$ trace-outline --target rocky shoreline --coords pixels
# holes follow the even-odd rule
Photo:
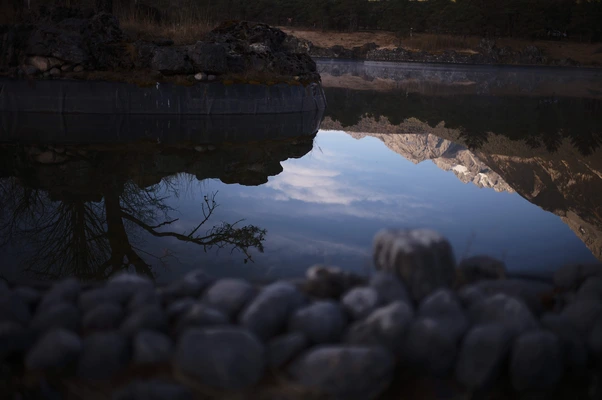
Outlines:
[[[170,38],[131,41],[121,29],[117,17],[107,13],[57,7],[42,15],[36,23],[6,25],[0,26],[0,74],[8,77],[36,79],[72,79],[124,81],[144,86],[153,85],[157,82],[174,82],[185,85],[190,85],[200,82],[220,81],[226,83],[275,83],[304,84],[321,82],[315,63],[296,39],[277,29],[264,24],[245,22],[225,22],[191,45],[175,45]]]
[[[442,52],[434,53],[423,51],[410,51],[399,47],[394,49],[380,48],[374,43],[369,43],[350,49],[337,45],[327,48],[314,46],[309,42],[305,42],[305,47],[309,48],[309,54],[314,58],[319,59],[323,58],[336,59],[401,62],[434,63],[464,64],[475,65],[527,65],[573,67],[583,66],[572,58],[556,59],[548,57],[542,49],[531,44],[520,50],[516,50],[509,47],[498,47],[494,39],[482,39],[476,52],[468,53],[446,50]],[[594,67],[592,64],[586,67]]]
[[[451,393],[499,393],[502,399],[536,393],[552,397],[568,393],[579,398],[599,398],[601,391],[599,376],[602,364],[602,265],[569,265],[555,272],[553,284],[508,278],[503,262],[482,256],[465,259],[457,267],[449,241],[430,230],[382,230],[374,238],[374,273],[368,277],[356,276],[336,268],[317,266],[308,269],[307,278],[259,286],[240,279],[213,280],[200,269],[162,287],[145,277],[133,274],[116,275],[103,284],[90,284],[67,278],[47,288],[0,283],[0,358],[5,376],[3,394],[62,393],[89,385],[115,399],[187,399],[217,397],[239,393],[266,399],[326,398],[341,399],[387,399],[409,391],[403,384],[424,377]]]

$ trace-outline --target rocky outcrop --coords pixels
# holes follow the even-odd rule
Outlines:
[[[108,13],[91,14],[69,9],[58,9],[36,24],[0,26],[0,73],[11,76],[31,76],[48,78],[69,77],[82,77],[81,72],[100,71],[110,71],[113,80],[125,79],[122,74],[139,70],[138,75],[151,75],[154,81],[160,80],[162,76],[185,75],[194,83],[194,75],[198,73],[231,79],[236,76],[244,75],[248,80],[304,82],[320,82],[315,63],[307,53],[308,47],[298,40],[288,36],[280,30],[264,24],[245,22],[227,22],[219,26],[195,44],[176,46],[168,40],[149,42],[144,41],[130,42],[120,28],[118,18]]]

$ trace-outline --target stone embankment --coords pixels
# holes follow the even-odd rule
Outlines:
[[[453,381],[457,392],[486,393],[499,390],[508,399],[526,393],[560,394],[564,387],[577,398],[601,398],[598,378],[602,363],[602,266],[568,266],[557,270],[552,284],[507,277],[503,262],[482,256],[468,258],[457,265],[449,241],[429,230],[398,231],[384,229],[374,239],[374,262],[376,270],[369,278],[356,276],[335,268],[311,267],[305,279],[276,282],[260,287],[239,279],[212,279],[199,269],[161,288],[145,277],[128,274],[114,276],[106,283],[90,286],[70,278],[46,288],[0,284],[0,356],[4,370],[13,374],[12,382],[47,382],[59,379],[63,382],[111,382],[113,399],[190,399],[209,393],[218,399],[221,393],[243,392],[258,398],[300,399],[307,398],[358,399],[399,398],[399,393],[407,393],[399,382],[409,382],[407,376],[429,376],[437,386],[445,379]]]
[[[558,59],[553,59],[547,56],[541,48],[531,45],[519,50],[508,47],[498,47],[494,39],[482,39],[477,50],[470,53],[451,50],[446,50],[442,52],[432,53],[424,51],[412,51],[401,48],[383,49],[374,43],[369,43],[350,49],[337,45],[327,48],[317,47],[306,41],[305,47],[309,48],[311,57],[320,58],[353,59],[359,60],[405,62],[438,63],[469,64],[492,64],[527,65],[580,66],[579,62],[570,58]]]
[[[181,77],[178,83],[243,79],[247,81],[305,83],[320,81],[315,63],[295,38],[265,24],[245,22],[227,22],[221,25],[192,45],[176,45],[168,38],[151,41],[131,41],[121,29],[117,17],[106,13],[91,13],[79,10],[59,7],[50,11],[34,24],[0,25],[0,73],[7,76],[52,79],[70,78],[77,79],[99,79],[147,84]]]

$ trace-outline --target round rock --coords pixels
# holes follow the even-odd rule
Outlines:
[[[572,265],[565,265],[558,269],[554,273],[554,283],[556,287],[566,290],[576,290],[583,281],[592,276],[602,277],[602,264],[587,264],[583,265],[579,264],[574,264]]]
[[[456,342],[457,338],[449,334],[444,324],[434,319],[421,317],[415,320],[412,324],[406,337],[404,348],[404,353],[406,357],[405,362],[408,366],[435,376],[444,376],[452,369],[457,352]]]
[[[374,263],[377,270],[393,273],[399,276],[408,289],[413,300],[417,302],[439,288],[452,287],[455,277],[455,259],[451,245],[443,236],[434,231],[425,229],[411,230],[396,230],[386,229],[377,233],[374,239],[373,249]]]
[[[92,289],[82,292],[77,302],[79,308],[84,312],[90,311],[91,310],[102,304],[112,303],[121,306],[130,298],[130,291],[125,286],[119,285],[115,285],[111,287],[104,287]]]
[[[276,369],[281,367],[291,360],[299,353],[308,346],[309,342],[304,334],[297,332],[278,336],[272,339],[268,342],[266,350],[267,352],[267,362],[269,367]]]
[[[587,367],[588,357],[587,347],[585,342],[577,330],[565,316],[551,313],[544,314],[540,321],[543,328],[555,334],[560,341],[563,352],[563,358],[566,365],[567,372],[578,373]]]
[[[304,304],[305,300],[303,295],[299,292],[297,288],[291,284],[286,282],[276,282],[263,288],[255,298],[242,312],[239,318],[239,324],[248,329],[257,335],[260,339],[265,341],[283,331],[291,314]]]
[[[42,298],[38,307],[38,312],[45,307],[58,303],[75,303],[81,291],[81,285],[75,278],[69,278],[64,280],[63,280],[56,283],[50,288]]]
[[[577,299],[584,300],[592,300],[597,302],[602,303],[602,276],[600,277],[591,277],[585,280],[577,292]]]
[[[590,351],[595,359],[598,363],[598,364],[602,363],[602,316],[600,316],[595,322],[589,336],[588,346]]]
[[[8,321],[0,321],[0,361],[4,360],[5,358],[28,350],[34,342],[36,338],[35,332],[30,329],[25,328],[16,322]]]
[[[145,290],[134,294],[130,299],[127,305],[127,310],[131,313],[139,310],[146,307],[152,306],[161,307],[162,305],[161,297],[154,288],[153,290]]]
[[[525,303],[518,299],[500,293],[489,297],[481,302],[474,305],[470,310],[470,316],[474,324],[494,324],[498,323],[507,327],[513,335],[517,335],[528,330],[537,329],[539,325],[537,321]]]
[[[322,346],[309,350],[292,363],[288,371],[294,382],[308,388],[320,391],[333,399],[360,400],[376,399],[389,385],[392,379],[394,367],[394,359],[392,355],[381,347],[341,346]]]
[[[237,390],[249,387],[257,383],[263,375],[265,365],[264,350],[263,346],[253,334],[246,330],[233,327],[190,329],[181,336],[177,344],[175,359],[175,365],[180,372],[193,378],[202,384],[222,389]]]
[[[517,338],[513,345],[510,363],[510,376],[513,387],[518,391],[533,390],[542,390],[554,387],[561,377],[563,371],[562,356],[560,345],[558,340],[555,335],[550,332],[538,330],[524,333]]]
[[[187,274],[182,278],[171,283],[161,291],[163,297],[168,303],[184,297],[191,297],[198,298],[203,292],[213,281],[204,271],[199,269],[191,272]]]
[[[168,322],[167,317],[163,309],[155,305],[150,305],[150,306],[139,309],[128,316],[121,325],[119,330],[125,335],[132,336],[142,330],[149,330],[166,331],[168,327]]]
[[[344,295],[341,301],[342,306],[351,318],[355,320],[362,319],[367,316],[379,306],[379,296],[375,289],[368,287],[358,287],[352,289]]]
[[[130,351],[128,344],[128,340],[122,335],[117,332],[103,332],[91,334],[84,339],[82,352],[79,361],[77,369],[77,375],[81,378],[95,380],[106,380],[111,378],[117,374],[126,367],[129,361]]]
[[[602,316],[602,304],[594,300],[578,300],[565,307],[561,314],[566,317],[577,330],[582,334],[588,336],[595,322],[599,316]]]
[[[161,333],[154,331],[142,331],[135,336],[133,342],[133,362],[139,364],[152,364],[166,362],[170,360],[173,348],[173,343],[169,337]]]
[[[9,291],[5,291],[4,293],[0,293],[0,321],[4,322],[6,321],[10,321],[18,323],[22,325],[27,325],[31,319],[31,313],[28,305],[21,296],[16,293]]]
[[[435,319],[440,324],[445,326],[448,333],[455,341],[459,340],[468,328],[469,324],[468,318],[466,317],[458,299],[454,293],[448,289],[439,289],[424,299],[420,304],[418,311],[418,316]]]
[[[57,328],[62,328],[76,332],[79,330],[80,326],[81,318],[79,310],[76,306],[70,303],[53,303],[53,304],[41,309],[39,309],[31,323],[31,327],[38,332],[46,331]]]
[[[377,309],[364,320],[355,322],[348,331],[345,342],[358,345],[382,345],[398,355],[402,351],[405,336],[411,324],[413,316],[413,312],[409,305],[403,301],[396,301],[386,306]]]
[[[186,313],[180,317],[176,325],[176,332],[181,333],[186,329],[193,327],[202,327],[214,325],[224,325],[230,322],[229,318],[222,312],[216,309],[200,303],[196,303],[186,311]]]
[[[385,305],[397,301],[402,301],[411,304],[411,302],[406,288],[396,275],[387,272],[377,271],[371,279],[369,285],[377,292],[382,304]]]
[[[108,303],[104,304],[101,304],[86,313],[82,321],[82,329],[85,331],[93,331],[114,330],[118,328],[123,318],[124,314],[123,308],[119,305],[114,303]]]
[[[308,306],[297,310],[291,318],[289,324],[289,330],[295,332],[302,332],[312,343],[333,343],[340,339],[346,324],[346,318],[340,305],[333,301],[318,301]]]
[[[24,286],[14,288],[14,293],[15,293],[24,300],[25,304],[26,302],[30,308],[30,309],[34,308],[41,299],[41,295],[36,289]]]
[[[70,364],[76,361],[82,349],[82,341],[76,334],[68,330],[62,329],[55,329],[43,335],[28,353],[25,360],[26,367],[31,370],[46,370],[50,369],[57,370],[61,370],[65,368]]]
[[[215,308],[225,313],[231,318],[235,318],[243,307],[252,299],[255,294],[255,290],[248,282],[238,279],[225,278],[217,281],[207,290],[203,298],[203,303]]]
[[[186,297],[177,300],[173,302],[166,308],[166,312],[169,320],[172,321],[178,319],[194,306],[198,302],[194,298],[190,297]]]
[[[466,335],[463,341],[458,357],[456,365],[456,376],[459,382],[471,389],[484,389],[495,383],[503,369],[505,360],[510,352],[512,344],[512,335],[503,325],[480,325],[472,328]]]

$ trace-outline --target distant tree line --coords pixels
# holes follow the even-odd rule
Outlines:
[[[413,32],[426,32],[468,35],[518,37],[524,38],[563,37],[565,32],[574,39],[586,41],[602,41],[602,0],[428,0],[424,1],[406,0],[208,0],[188,0],[197,8],[215,20],[236,19],[254,20],[276,25],[287,25],[346,31],[371,30],[386,30],[398,32],[403,35]],[[161,0],[146,0],[153,3]]]

